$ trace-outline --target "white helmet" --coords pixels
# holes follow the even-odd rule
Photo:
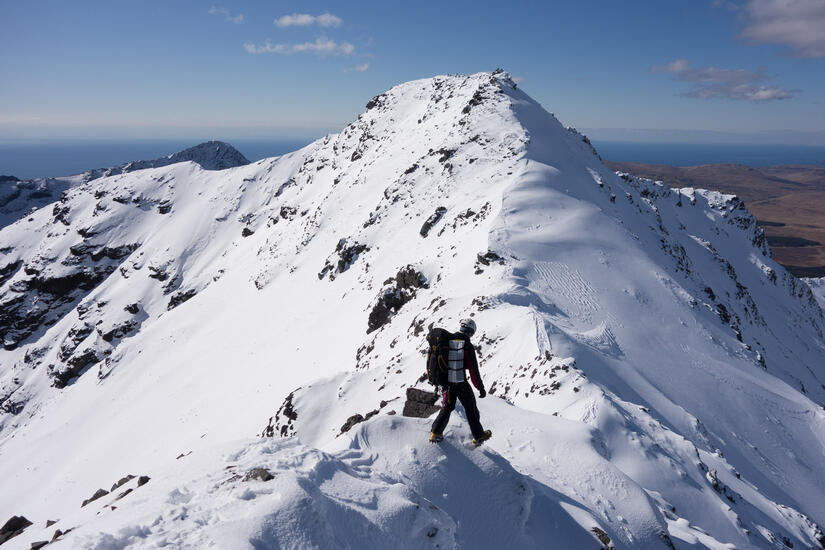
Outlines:
[[[476,324],[473,319],[465,318],[460,321],[460,331],[468,336],[472,336],[476,331]]]

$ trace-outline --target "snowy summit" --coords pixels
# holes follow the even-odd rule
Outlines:
[[[585,136],[563,126],[500,71],[463,76],[441,76],[402,84],[372,99],[353,124],[294,153],[249,164],[232,154],[228,164],[199,165],[197,153],[73,183],[59,200],[0,230],[0,513],[0,522],[17,515],[2,550],[50,540],[56,548],[618,548],[824,548],[825,480],[825,316],[809,287],[774,262],[757,222],[737,197],[695,189],[679,189],[607,170]],[[432,419],[404,416],[407,389],[430,390],[422,379],[426,332],[431,325],[454,329],[467,316],[479,326],[474,339],[489,396],[477,403],[493,438],[475,450],[459,408],[439,445],[427,442]]]

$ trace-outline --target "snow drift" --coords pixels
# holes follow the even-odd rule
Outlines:
[[[6,545],[53,538],[66,547],[375,547],[475,547],[490,545],[638,548],[823,547],[825,414],[823,313],[810,288],[774,262],[755,220],[736,197],[692,189],[677,189],[607,170],[585,136],[564,127],[501,72],[438,77],[403,84],[370,100],[365,113],[343,130],[290,154],[220,171],[206,171],[191,161],[103,177],[71,187],[61,199],[0,231],[1,331],[0,416],[0,511],[36,522]],[[494,439],[478,451],[467,448],[468,427],[456,414],[441,446],[427,444],[428,420],[401,417],[406,388],[422,387],[424,333],[430,325],[452,326],[465,315],[476,318],[483,376],[490,395],[478,405]],[[129,474],[151,478],[140,487],[130,480],[82,507],[81,502]]]

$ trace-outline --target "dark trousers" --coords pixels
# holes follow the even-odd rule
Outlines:
[[[457,384],[448,384],[447,388],[444,392],[442,400],[442,408],[435,420],[432,427],[432,432],[438,434],[442,434],[447,425],[451,414],[455,408],[457,399],[460,401],[465,410],[468,422],[470,426],[473,437],[478,439],[482,436],[484,431],[480,422],[480,417],[473,391],[469,383],[465,381]]]

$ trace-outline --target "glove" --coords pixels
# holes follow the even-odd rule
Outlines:
[[[482,387],[479,392],[479,398],[484,398],[487,394],[486,389]]]

